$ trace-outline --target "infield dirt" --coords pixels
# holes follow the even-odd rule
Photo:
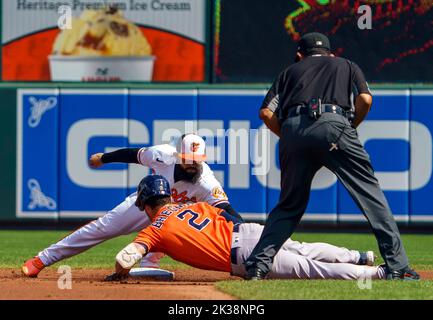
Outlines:
[[[37,278],[26,278],[21,275],[20,270],[2,269],[0,277],[0,300],[18,299],[29,300],[48,300],[52,299],[57,300],[112,300],[127,299],[150,300],[198,300],[202,299],[211,300],[230,300],[234,298],[215,289],[214,284],[217,281],[232,279],[239,280],[239,278],[231,277],[226,273],[194,269],[186,270],[175,270],[175,280],[170,282],[132,279],[122,282],[102,282],[105,276],[112,273],[113,269],[107,270],[97,269],[87,270],[83,269],[73,270],[72,275],[72,290],[62,290],[58,288],[59,274],[53,269],[44,270]]]
[[[103,282],[105,276],[112,273],[112,269],[77,269],[72,272],[72,290],[62,290],[58,288],[58,280],[61,275],[57,273],[55,269],[49,269],[42,271],[38,278],[26,278],[21,275],[20,270],[10,269],[0,269],[0,300],[120,300],[124,299],[143,300],[232,300],[236,298],[219,291],[213,286],[216,281],[228,280],[239,281],[239,278],[230,276],[226,273],[195,269],[175,270],[175,280],[170,282],[162,281],[152,281],[144,279],[131,279],[121,282]],[[433,271],[420,271],[423,280],[433,280]]]

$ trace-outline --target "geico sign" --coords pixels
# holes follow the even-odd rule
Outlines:
[[[238,161],[227,161],[228,180],[226,185],[230,188],[245,189],[250,188],[250,179],[256,179],[261,185],[274,189],[278,189],[280,185],[280,171],[277,166],[276,151],[278,140],[273,134],[267,134],[268,138],[267,143],[260,143],[260,136],[268,130],[250,130],[250,121],[229,121],[229,130],[224,130],[224,122],[220,120],[205,120],[191,123],[190,129],[185,125],[185,121],[174,121],[154,120],[153,125],[153,139],[151,143],[149,130],[145,124],[137,120],[119,119],[86,119],[74,123],[70,128],[67,135],[66,166],[69,177],[77,185],[89,188],[114,188],[135,187],[143,175],[143,169],[133,165],[129,166],[128,170],[93,170],[88,165],[88,146],[90,139],[97,137],[115,136],[128,138],[130,144],[143,145],[153,145],[166,142],[181,132],[188,132],[197,131],[200,135],[211,137],[215,140],[224,140],[227,136],[228,144],[222,144],[208,145],[207,151],[211,162],[221,163],[227,150],[228,157]],[[389,172],[375,172],[383,189],[391,191],[404,191],[423,188],[430,180],[432,172],[432,138],[430,132],[426,126],[419,122],[413,121],[396,121],[365,121],[359,128],[359,138],[363,144],[371,140],[405,140],[409,143],[410,167],[407,171]],[[319,171],[314,179],[312,188],[317,190],[329,188],[336,183],[336,177],[324,167]],[[217,176],[224,181],[224,173],[217,171]],[[267,150],[258,153],[256,148],[262,148]],[[254,132],[243,136],[242,132]],[[269,155],[264,159],[263,154]],[[129,175],[129,179],[124,178]]]

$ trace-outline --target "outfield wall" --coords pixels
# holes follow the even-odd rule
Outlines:
[[[263,132],[249,134],[243,138],[242,130],[258,129],[263,125],[256,115],[267,88],[259,85],[252,88],[229,89],[215,86],[139,87],[81,88],[50,85],[38,88],[1,88],[2,99],[1,136],[0,145],[2,149],[0,191],[2,206],[0,220],[13,221],[25,221],[29,219],[42,219],[60,222],[72,219],[93,218],[114,207],[133,191],[141,177],[150,171],[146,168],[135,165],[110,164],[99,170],[90,169],[86,161],[92,153],[127,147],[147,146],[161,143],[168,129],[178,128],[178,132],[197,130],[214,146],[208,150],[212,160],[219,159],[221,163],[210,165],[222,183],[234,207],[247,219],[262,220],[275,204],[279,194],[279,167],[277,159],[277,140],[272,134],[264,149],[256,141],[262,141]],[[369,152],[378,177],[397,220],[403,224],[424,224],[433,222],[433,203],[429,200],[433,194],[432,168],[433,90],[408,88],[382,89],[376,87],[373,109],[359,130],[359,135]],[[340,224],[365,221],[346,191],[330,172],[323,170],[315,178],[310,202],[304,220]],[[269,165],[262,167],[262,150],[270,150]],[[241,145],[243,150],[237,163],[232,163]],[[260,174],[264,167],[268,175]],[[176,134],[173,130],[166,138]],[[241,158],[244,164],[237,164]]]

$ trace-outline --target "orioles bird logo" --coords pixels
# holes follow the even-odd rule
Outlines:
[[[197,152],[200,145],[200,143],[193,142],[192,144],[191,142],[191,151],[193,152]]]

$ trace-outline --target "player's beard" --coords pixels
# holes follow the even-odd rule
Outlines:
[[[188,181],[193,183],[194,184],[197,182],[201,175],[203,171],[203,169],[202,165],[199,165],[195,167],[191,167],[184,169],[185,168],[181,168],[182,170],[182,180]]]

